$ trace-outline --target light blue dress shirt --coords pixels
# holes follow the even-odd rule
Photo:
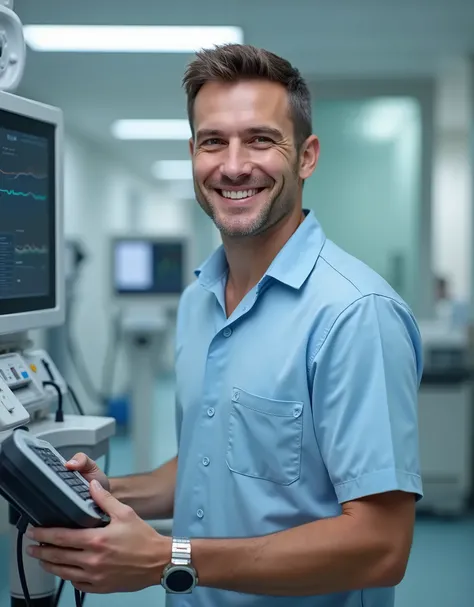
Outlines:
[[[224,293],[228,265],[221,247],[197,271],[198,278],[183,294],[178,313],[176,350],[178,469],[173,535],[184,537],[224,538],[262,536],[340,514],[342,502],[397,489],[422,497],[418,452],[417,393],[422,372],[420,335],[414,317],[405,303],[380,276],[326,238],[312,211],[307,216],[256,286],[248,293],[230,317],[226,317]],[[301,597],[268,597],[197,587],[191,595],[169,596],[168,605],[178,607],[393,607],[394,588],[368,589],[323,596]]]

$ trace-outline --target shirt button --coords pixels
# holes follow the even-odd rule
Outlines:
[[[211,407],[207,411],[207,413],[209,417],[213,417],[215,413],[215,409]]]
[[[204,457],[202,461],[202,462],[204,466],[208,466],[210,462],[210,459],[208,457]]]
[[[223,332],[224,337],[228,338],[229,337],[230,337],[232,333],[232,329],[230,327],[226,327]]]
[[[204,515],[204,513],[202,509],[198,509],[196,515],[197,513],[198,518],[202,519]]]
[[[234,390],[233,395],[233,400],[235,401],[239,401],[240,396],[240,392],[238,390]]]

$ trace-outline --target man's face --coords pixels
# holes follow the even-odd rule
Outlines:
[[[190,143],[193,162],[194,186],[197,200],[205,212],[211,217],[223,236],[232,237],[253,236],[262,233],[296,210],[301,197],[301,164],[296,151],[293,130],[286,90],[280,84],[263,81],[245,81],[237,83],[208,83],[200,91],[196,99],[194,114],[195,139]]]

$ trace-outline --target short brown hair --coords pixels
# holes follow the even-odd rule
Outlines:
[[[231,44],[227,44],[211,49],[206,49],[196,53],[196,58],[188,65],[182,82],[187,95],[187,111],[192,133],[194,137],[193,119],[195,99],[202,86],[209,82],[237,82],[241,80],[256,79],[262,79],[282,84],[286,89],[288,93],[291,118],[294,126],[294,133],[297,151],[312,132],[311,98],[308,86],[298,70],[286,60],[266,50],[249,45]]]

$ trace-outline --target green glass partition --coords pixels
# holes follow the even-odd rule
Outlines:
[[[415,99],[397,97],[391,98],[382,97],[366,100],[318,100],[313,109],[314,132],[319,136],[321,146],[320,159],[315,173],[305,184],[304,205],[314,210],[327,235],[340,246],[365,262],[387,279],[412,307],[416,294],[418,244],[417,240],[421,182],[421,122],[419,104]]]

